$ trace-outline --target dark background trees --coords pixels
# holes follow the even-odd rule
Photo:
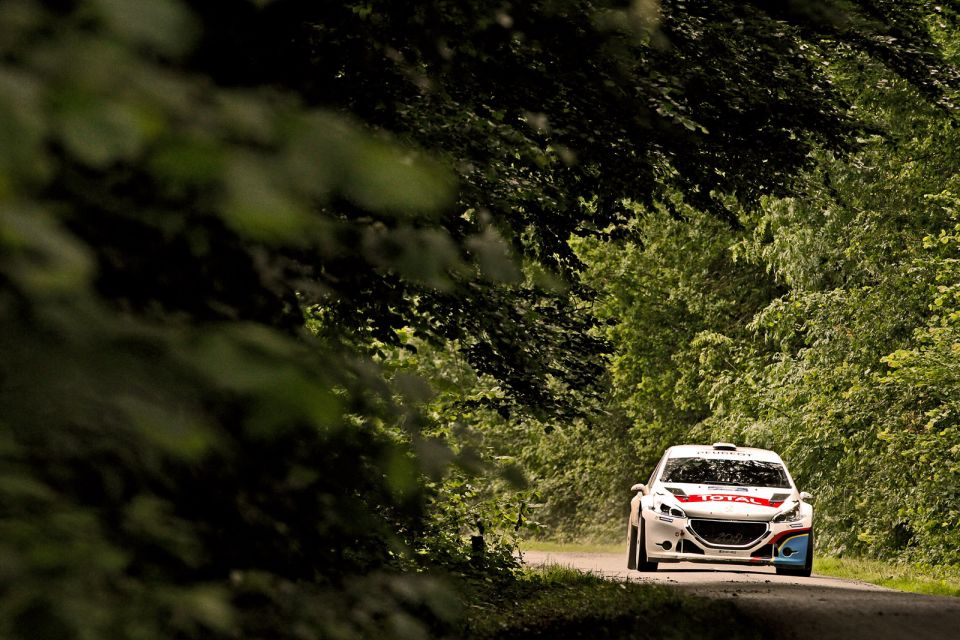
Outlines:
[[[581,265],[567,244],[571,235],[626,234],[634,214],[623,201],[672,205],[671,192],[735,226],[738,214],[723,202],[724,194],[751,208],[763,197],[795,194],[799,170],[810,165],[812,149],[845,151],[864,124],[847,112],[847,103],[823,67],[829,59],[863,53],[875,55],[934,99],[945,100],[943,91],[957,82],[953,70],[940,64],[930,33],[916,25],[917,10],[898,3],[767,3],[547,2],[512,5],[495,2],[450,3],[354,2],[316,4],[279,0],[262,10],[224,11],[215,2],[200,8],[206,27],[194,63],[220,81],[232,86],[271,85],[294,91],[307,102],[352,113],[376,130],[387,131],[440,157],[456,172],[459,186],[456,205],[442,223],[456,241],[489,226],[508,241],[515,254],[568,279]],[[540,291],[533,306],[521,306],[506,322],[525,338],[518,345],[501,327],[503,299],[493,292],[438,297],[432,292],[418,292],[418,308],[412,308],[407,286],[389,280],[357,283],[356,263],[323,264],[324,273],[344,283],[351,294],[339,309],[347,324],[377,327],[377,337],[389,339],[391,328],[408,323],[449,338],[483,337],[483,344],[468,346],[471,363],[481,371],[495,373],[528,405],[544,404],[556,411],[563,399],[547,396],[538,381],[551,373],[579,388],[602,376],[594,361],[606,348],[602,341],[587,339],[592,323],[559,298]],[[565,358],[550,346],[550,336],[582,336]],[[554,332],[536,327],[562,317]]]

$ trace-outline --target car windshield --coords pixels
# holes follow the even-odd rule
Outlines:
[[[660,482],[700,484],[713,484],[791,488],[783,465],[776,462],[753,460],[740,460],[691,457],[668,458]]]

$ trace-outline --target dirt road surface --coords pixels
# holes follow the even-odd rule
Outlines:
[[[671,586],[702,596],[734,600],[740,609],[763,622],[776,634],[772,637],[790,640],[920,640],[960,640],[960,599],[900,592],[865,583],[815,575],[809,578],[778,576],[772,568],[685,563],[661,564],[658,572],[644,573],[626,570],[626,554],[538,552],[523,553],[526,564],[557,564],[601,574],[607,577]]]

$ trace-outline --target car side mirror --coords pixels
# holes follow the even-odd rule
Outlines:
[[[813,496],[808,492],[804,491],[799,494],[800,500],[806,502],[810,502],[813,500]]]
[[[645,493],[646,491],[646,485],[645,485],[641,483],[637,483],[632,486],[630,490],[633,492],[641,492]]]

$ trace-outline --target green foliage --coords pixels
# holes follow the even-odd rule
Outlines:
[[[897,2],[733,2],[719,0],[703,3],[554,0],[505,6],[498,0],[404,2],[399,0],[308,2],[288,0],[266,3],[202,3],[198,8],[205,28],[196,62],[215,78],[233,86],[281,85],[311,104],[331,105],[432,151],[455,171],[461,182],[453,215],[442,220],[454,239],[499,237],[523,260],[574,281],[581,266],[567,240],[572,236],[628,236],[634,214],[624,199],[673,209],[678,198],[736,226],[739,203],[755,207],[764,196],[793,196],[816,150],[846,151],[863,127],[828,73],[828,61],[853,56],[888,66],[935,100],[945,101],[958,76],[919,17],[922,8]],[[576,417],[578,402],[564,393],[569,389],[599,395],[606,345],[576,301],[590,298],[589,291],[560,296],[549,287],[458,286],[458,271],[447,269],[455,296],[396,279],[357,276],[357,259],[323,260],[321,279],[346,295],[316,301],[336,325],[388,343],[403,326],[456,341],[476,371],[499,379],[509,398],[540,412]],[[465,244],[483,268],[487,253],[468,240]]]
[[[728,249],[734,233],[726,225],[690,208],[680,208],[685,219],[677,220],[665,208],[646,212],[637,226],[639,241],[620,246],[584,242],[582,255],[591,268],[584,276],[589,283],[610,293],[601,302],[597,313],[610,324],[609,337],[616,344],[630,345],[612,361],[613,385],[622,395],[627,414],[633,421],[644,424],[645,433],[665,432],[669,438],[699,422],[709,409],[695,381],[683,376],[683,370],[696,365],[706,330],[722,334],[741,330],[741,318],[762,306],[777,293],[774,283],[753,265],[733,262]]]
[[[560,541],[589,539],[618,540],[622,537],[623,524],[626,513],[625,499],[636,477],[638,462],[635,445],[630,442],[630,424],[619,411],[603,411],[597,417],[554,426],[529,425],[524,438],[515,439],[513,449],[525,468],[529,470],[531,481],[541,495],[541,503],[537,510],[537,519],[542,524],[537,536]]]
[[[383,356],[382,364],[391,375],[395,389],[407,388],[406,397],[420,397],[422,414],[413,414],[410,418],[428,420],[421,432],[413,436],[398,430],[395,437],[410,441],[432,477],[427,486],[429,491],[426,524],[416,551],[447,567],[472,575],[478,568],[515,570],[518,565],[515,555],[520,539],[539,529],[533,505],[539,502],[539,490],[532,490],[515,457],[505,454],[505,448],[499,440],[509,424],[497,410],[505,394],[496,381],[487,376],[478,376],[454,346],[435,347],[408,329],[400,332],[401,346],[396,348],[379,345]],[[472,545],[477,538],[482,538],[483,552],[480,556]],[[416,393],[409,392],[412,385],[420,390]]]
[[[684,211],[684,222],[673,222],[656,210],[646,212],[636,245],[583,244],[589,282],[602,292],[596,312],[613,324],[608,335],[616,350],[612,362],[614,388],[634,424],[629,441],[645,464],[633,476],[640,482],[663,447],[682,441],[728,440],[777,449],[788,462],[800,486],[817,496],[818,544],[825,552],[957,564],[957,445],[953,402],[956,305],[956,128],[951,116],[925,107],[911,87],[855,55],[835,62],[830,72],[855,105],[883,135],[864,137],[857,153],[843,158],[818,153],[816,167],[804,175],[804,197],[764,199],[758,211],[742,211],[743,230],[718,229],[699,212]],[[619,456],[623,445],[609,451]]]
[[[920,558],[937,558],[948,564],[960,565],[960,549],[955,538],[960,521],[956,490],[960,477],[960,467],[957,456],[960,451],[960,429],[957,422],[956,394],[960,383],[955,362],[960,345],[957,321],[960,317],[957,293],[957,250],[960,236],[943,230],[938,236],[925,238],[925,244],[939,254],[931,258],[937,290],[930,306],[931,316],[915,331],[912,339],[900,349],[882,358],[889,370],[876,381],[884,390],[899,418],[884,425],[876,437],[886,444],[888,452],[912,463],[907,479],[917,484],[908,488],[908,499],[901,505],[897,515],[909,523]],[[950,194],[941,194],[941,202],[950,201],[951,209],[957,204]]]
[[[958,540],[942,523],[952,522],[949,489],[956,481],[949,421],[938,429],[924,427],[942,408],[936,397],[927,402],[922,377],[939,375],[929,359],[915,371],[909,364],[918,354],[949,353],[948,343],[926,343],[940,324],[935,291],[952,261],[949,234],[941,230],[952,227],[952,168],[956,163],[953,128],[936,115],[912,111],[910,93],[903,88],[881,101],[868,89],[862,99],[868,105],[883,104],[888,128],[899,138],[897,148],[876,139],[849,162],[824,161],[818,177],[828,193],[815,188],[804,208],[820,211],[821,226],[798,214],[792,203],[771,203],[754,237],[772,238],[744,252],[745,260],[757,255],[791,286],[791,293],[754,318],[753,326],[773,350],[768,356],[759,351],[747,369],[758,371],[763,383],[754,391],[736,385],[729,404],[738,404],[736,397],[750,396],[752,425],[743,424],[742,436],[775,445],[791,460],[795,475],[817,494],[822,534],[818,542],[830,552],[914,558],[932,563],[957,563]],[[930,234],[945,238],[941,244],[926,238]]]
[[[772,376],[761,327],[741,323],[772,300],[787,268],[763,261],[761,227],[778,237],[807,219],[778,220],[770,196],[794,196],[813,154],[850,149],[850,134],[861,130],[823,65],[827,47],[811,44],[828,34],[847,56],[879,60],[944,105],[956,80],[931,35],[894,3],[848,3],[820,17],[766,8],[766,3],[636,4],[568,0],[506,8],[499,3],[297,2],[186,3],[176,0],[7,0],[0,4],[0,456],[0,636],[15,638],[421,638],[454,634],[462,611],[439,574],[510,583],[516,540],[543,515],[557,526],[571,526],[595,507],[611,522],[630,472],[651,456],[647,445],[689,429],[738,431],[764,397],[729,395],[730,363]],[[946,379],[934,355],[948,343],[921,340],[927,294],[883,330],[902,332],[890,371],[876,383],[897,399],[914,378]],[[784,363],[833,362],[844,354],[835,341],[787,332],[771,310],[768,332],[783,334]],[[847,317],[887,280],[849,292],[784,301],[788,310],[820,310],[818,328]],[[616,263],[617,302],[596,317],[587,312],[594,293],[575,277],[589,259],[587,284],[604,289],[603,262]],[[604,399],[607,339],[627,346],[610,374],[626,391],[613,401]],[[930,545],[949,543],[923,511],[907,512]],[[920,271],[947,274],[947,254],[925,261],[907,252]],[[881,277],[889,274],[866,233],[859,249]],[[615,257],[596,238],[633,239],[623,256]],[[619,304],[635,315],[637,333],[618,326]],[[948,428],[948,405],[923,408]],[[879,339],[868,344],[877,359],[896,350]],[[905,275],[886,290],[913,292]],[[634,300],[633,271],[647,272]],[[815,269],[794,267],[799,283]],[[914,247],[908,232],[894,248]],[[482,535],[484,554],[467,545]]]
[[[374,138],[340,114],[305,108],[288,93],[222,87],[181,66],[198,32],[195,17],[179,3],[82,2],[54,8],[23,0],[0,8],[2,63],[0,177],[0,425],[2,553],[0,635],[13,638],[354,637],[380,634],[413,639],[447,629],[457,610],[437,580],[395,573],[416,560],[413,543],[423,537],[428,489],[421,483],[418,456],[381,425],[397,423],[408,410],[392,400],[377,368],[329,336],[316,340],[303,333],[294,256],[305,250],[327,258],[352,251],[355,234],[375,268],[425,282],[462,263],[443,231],[414,227],[416,215],[428,220],[450,201],[452,183],[447,173],[408,150]],[[391,229],[341,221],[322,211],[339,198],[401,223]],[[414,259],[383,249],[389,244],[426,248]]]

